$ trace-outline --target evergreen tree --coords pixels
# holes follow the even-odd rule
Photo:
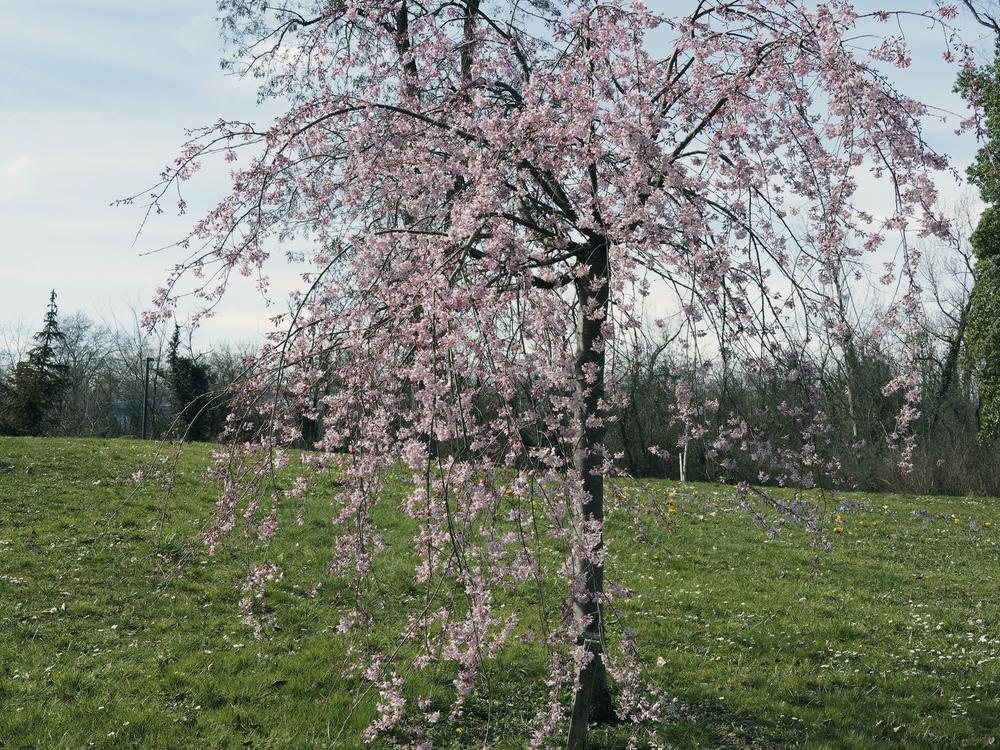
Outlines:
[[[169,369],[166,375],[174,408],[179,417],[180,430],[189,440],[202,441],[213,439],[220,428],[217,417],[218,409],[213,405],[211,397],[212,385],[212,373],[208,365],[180,352],[180,329],[176,325],[169,344],[167,361]]]
[[[970,309],[967,339],[966,359],[976,379],[980,393],[980,438],[986,440],[1000,437],[1000,207],[991,204],[985,211],[971,238],[976,257],[975,280]]]
[[[59,327],[56,293],[53,289],[45,316],[43,328],[33,336],[36,345],[28,351],[26,359],[17,364],[9,382],[3,385],[3,392],[0,396],[5,407],[0,426],[0,431],[10,434],[29,435],[42,435],[50,433],[62,398],[68,386],[68,368],[60,359],[60,353],[65,337]]]
[[[983,141],[968,172],[969,181],[978,188],[982,199],[987,205],[970,240],[976,257],[975,278],[969,314],[965,359],[977,382],[981,399],[979,428],[981,440],[1000,438],[1000,169],[1000,28],[996,20],[970,0],[964,3],[979,23],[990,29],[996,36],[993,59],[991,63],[965,76],[959,83],[959,89],[968,101],[979,108],[984,119]]]

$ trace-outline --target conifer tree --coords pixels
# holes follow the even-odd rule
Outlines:
[[[43,435],[51,432],[60,401],[68,385],[68,368],[60,359],[60,353],[65,337],[59,327],[56,294],[54,289],[50,295],[50,300],[42,329],[34,335],[35,346],[29,350],[25,359],[17,364],[9,383],[4,384],[2,397],[5,407],[0,428],[5,433],[25,435]]]
[[[166,376],[175,410],[178,415],[181,432],[190,440],[203,441],[212,439],[217,431],[217,410],[211,407],[212,374],[209,367],[192,356],[186,356],[180,352],[180,328],[175,325],[168,350],[168,359],[169,370]]]

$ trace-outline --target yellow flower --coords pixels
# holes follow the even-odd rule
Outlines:
[[[841,533],[843,532],[843,528],[839,526],[837,526],[833,528],[833,532],[837,534]]]
[[[986,522],[985,520],[983,525],[986,527],[988,527],[992,526],[992,522],[987,520]]]
[[[461,727],[456,727],[455,732],[456,734],[460,734],[463,732],[463,728]]]

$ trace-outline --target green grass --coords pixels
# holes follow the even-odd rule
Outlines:
[[[370,700],[348,711],[361,683],[343,675],[346,640],[335,633],[345,591],[327,583],[314,599],[305,592],[320,579],[332,553],[328,506],[320,493],[310,499],[304,525],[285,524],[269,553],[286,574],[268,598],[279,627],[259,642],[239,619],[236,584],[254,554],[235,543],[210,560],[196,539],[215,502],[213,488],[202,481],[209,446],[188,446],[179,462],[175,493],[167,505],[154,487],[136,490],[121,483],[156,447],[128,441],[0,439],[0,748],[312,748],[360,746],[359,734],[374,714]],[[984,747],[1000,732],[1000,505],[985,499],[855,495],[865,507],[844,512],[832,553],[816,552],[795,528],[771,541],[743,515],[729,513],[723,487],[680,487],[672,514],[643,517],[642,531],[612,523],[608,576],[635,591],[624,608],[650,676],[697,718],[666,727],[667,738],[676,748],[759,748]],[[543,697],[544,660],[528,645],[514,645],[489,670],[493,698],[491,736],[496,747],[524,748],[527,723]],[[379,627],[389,639],[400,599],[419,595],[405,554],[379,563]],[[460,726],[442,726],[434,747],[481,747],[486,698],[472,701]],[[408,548],[410,524],[389,514],[378,520],[390,540]],[[670,484],[622,485],[642,499],[666,499]],[[594,748],[624,748],[622,729],[594,731]],[[444,702],[450,678],[446,671],[426,678]]]

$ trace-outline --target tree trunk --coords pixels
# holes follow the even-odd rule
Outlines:
[[[591,268],[588,273],[576,281],[577,300],[580,306],[576,363],[577,386],[581,399],[580,421],[581,438],[575,457],[576,468],[580,473],[586,498],[580,510],[582,519],[604,522],[604,498],[603,453],[606,431],[601,405],[605,395],[606,360],[603,328],[608,310],[610,274],[607,243],[603,238],[593,238],[589,244],[587,255],[580,259]],[[585,747],[589,722],[610,723],[616,719],[608,685],[607,672],[604,662],[604,626],[601,609],[604,586],[604,565],[581,559],[586,578],[586,598],[574,601],[574,614],[588,623],[580,641],[592,655],[591,661],[579,672],[579,687],[575,693],[570,725],[568,750],[580,750]],[[603,534],[595,552],[600,552],[603,547]]]

